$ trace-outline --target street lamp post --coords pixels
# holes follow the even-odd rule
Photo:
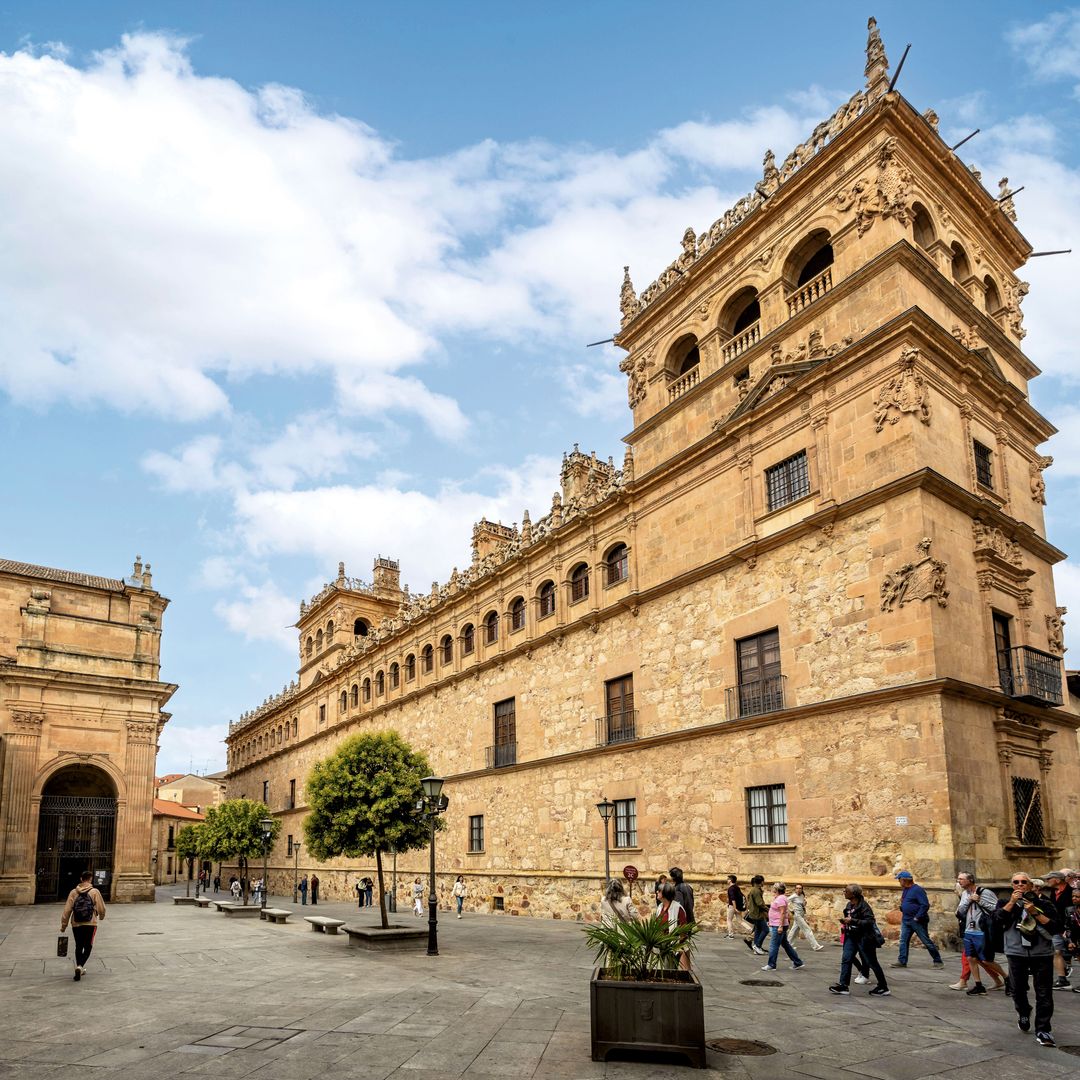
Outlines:
[[[615,809],[615,804],[605,798],[596,806],[604,822],[605,869],[604,889],[611,880],[610,865],[610,850],[609,823]]]
[[[428,816],[430,822],[429,877],[429,928],[427,956],[439,956],[437,936],[437,906],[435,860],[435,840],[437,816],[448,808],[448,796],[442,795],[443,779],[432,776],[421,779],[423,797],[419,802],[417,808],[419,812]]]
[[[294,906],[297,902],[298,888],[298,858],[301,848],[301,843],[294,843],[293,847],[294,861],[294,877],[293,900]]]
[[[263,846],[263,871],[260,909],[265,909],[267,904],[268,880],[268,860],[273,828],[273,820],[269,818],[262,818],[259,823],[262,832]]]

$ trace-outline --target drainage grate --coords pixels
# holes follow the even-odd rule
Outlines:
[[[710,1049],[720,1053],[735,1056],[765,1056],[774,1054],[778,1052],[775,1047],[760,1041],[728,1038],[707,1040],[706,1046]]]
[[[777,980],[763,979],[748,979],[746,980],[740,980],[740,985],[760,987],[778,987],[786,985],[782,982]]]

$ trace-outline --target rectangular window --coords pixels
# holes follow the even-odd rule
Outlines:
[[[744,717],[783,709],[783,681],[778,630],[774,629],[737,642],[738,686],[738,717]]]
[[[614,800],[615,809],[614,816],[615,825],[614,842],[614,848],[634,848],[638,847],[636,820],[636,800],[632,799]]]
[[[324,724],[326,720],[326,704],[319,705],[319,723]]]
[[[633,682],[632,674],[605,682],[605,740],[607,744],[632,740],[636,737]]]
[[[494,704],[494,732],[493,763],[495,767],[516,764],[516,714],[515,699],[511,698]]]
[[[167,868],[166,873],[171,875],[173,871],[173,858],[171,855],[167,857]]]
[[[993,478],[993,455],[991,450],[977,440],[973,440],[973,445],[977,484],[992,490],[994,489]]]
[[[264,804],[269,805],[269,780],[264,780],[262,784],[262,800]]]
[[[290,779],[289,784],[289,796],[288,809],[294,809],[296,806],[296,779]]]
[[[1012,666],[1011,639],[1011,617],[995,611],[993,615],[993,621],[995,656],[999,685],[1003,693],[1012,695],[1014,691],[1014,682]]]
[[[175,846],[174,826],[170,825],[168,828],[168,836],[167,845],[168,849],[173,849]]]
[[[473,815],[469,817],[469,852],[484,852],[484,819],[483,815]]]
[[[748,843],[753,844],[788,844],[786,795],[784,784],[746,788],[748,823]]]
[[[293,850],[294,842],[293,834],[288,834],[287,839],[287,844],[286,857],[291,858],[293,854]]]
[[[765,470],[767,502],[768,510],[772,511],[795,502],[809,495],[810,487],[807,455],[805,450]]]
[[[1012,787],[1016,827],[1016,834],[1020,843],[1024,845],[1041,846],[1045,844],[1039,781],[1031,778],[1012,777]]]

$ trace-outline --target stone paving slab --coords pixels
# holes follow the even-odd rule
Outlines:
[[[487,914],[440,922],[440,957],[427,957],[422,949],[388,956],[349,949],[345,938],[313,934],[302,920],[282,926],[219,919],[214,912],[172,905],[164,889],[161,904],[112,906],[97,941],[87,977],[77,985],[70,979],[71,963],[52,956],[60,906],[0,909],[0,1076],[33,1080],[157,1080],[182,1075],[275,1080],[478,1080],[520,1077],[554,1080],[690,1078],[698,1073],[684,1066],[661,1061],[590,1061],[588,982],[593,963],[578,925]],[[1010,1002],[1001,993],[972,999],[947,989],[957,976],[959,959],[951,955],[944,973],[923,965],[892,973],[891,998],[870,1000],[861,986],[847,999],[827,994],[839,966],[839,949],[831,948],[807,956],[807,969],[766,973],[779,987],[748,987],[741,981],[764,976],[740,942],[706,935],[696,963],[703,982],[707,1036],[761,1039],[779,1052],[759,1059],[709,1053],[709,1071],[730,1079],[915,1080],[928,1076],[964,1080],[1039,1070],[1040,1077],[1077,1076],[1079,1059],[1043,1048],[1016,1030]],[[1080,1044],[1080,995],[1058,993],[1054,1026],[1059,1043]],[[322,903],[312,912],[374,926],[379,911]]]

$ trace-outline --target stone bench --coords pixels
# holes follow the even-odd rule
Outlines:
[[[219,910],[223,912],[226,916],[253,917],[258,917],[260,914],[260,908],[253,905],[246,906],[233,904],[227,906],[219,904]]]
[[[187,896],[175,896],[173,899],[174,905],[186,905],[190,906],[196,904],[196,898]]]
[[[341,928],[349,937],[349,945],[372,951],[419,951],[428,939],[428,930],[407,926],[391,926],[385,930],[380,927],[352,927],[345,925]]]
[[[210,900],[209,902],[211,906],[215,907],[219,912],[223,911],[228,908],[236,906],[236,902],[229,900]]]
[[[200,897],[195,900],[195,905],[201,909],[207,909],[211,902],[209,898],[204,897]]]
[[[293,913],[291,910],[267,907],[260,909],[260,919],[277,924],[285,924]]]
[[[340,927],[345,927],[345,920],[340,920],[319,916],[311,916],[304,919],[311,925],[311,929],[316,932],[321,932],[336,935]]]

